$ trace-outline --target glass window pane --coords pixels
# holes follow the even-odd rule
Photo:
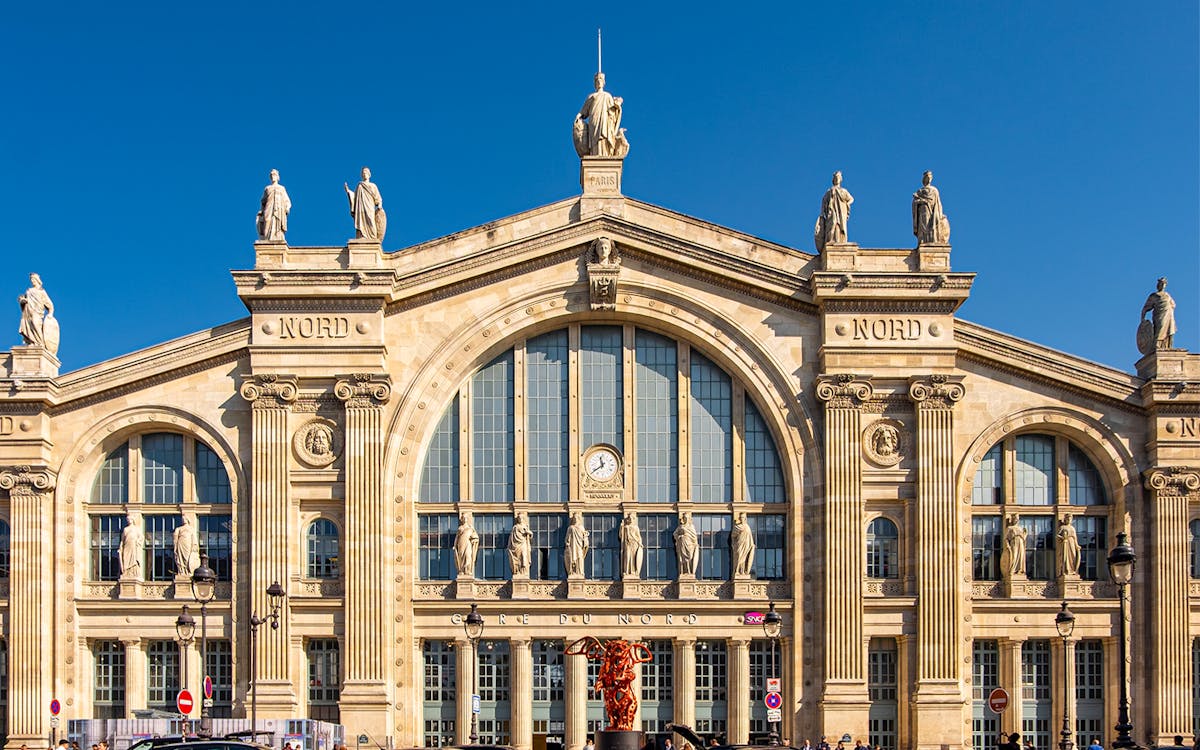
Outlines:
[[[972,490],[972,502],[976,505],[990,505],[1002,503],[1002,445],[998,443],[988,450],[981,460],[975,474]]]
[[[143,478],[143,494],[142,501],[146,503],[173,504],[182,502],[183,448],[183,436],[169,433],[156,433],[142,436],[141,447]]]
[[[1068,467],[1070,503],[1074,505],[1104,505],[1108,502],[1101,477],[1099,472],[1089,458],[1076,446],[1070,445],[1068,453]]]
[[[231,490],[228,475],[224,465],[215,452],[199,440],[194,441],[195,449],[196,484],[196,499],[198,503],[221,504],[227,504],[232,502]]]
[[[786,501],[783,476],[779,457],[774,440],[755,405],[747,398],[745,402],[745,500],[749,502],[782,503]]]
[[[1192,578],[1200,578],[1200,519],[1191,522],[1189,526],[1191,534],[1190,557],[1190,573]]]
[[[1000,516],[973,516],[972,521],[972,549],[973,579],[980,581],[997,581],[1001,579],[1000,561],[1002,538],[1002,522]]]
[[[424,672],[424,702],[449,702],[456,700],[456,674],[457,664],[453,642],[442,640],[425,640],[422,645]]]
[[[97,718],[125,718],[125,687],[126,681],[124,644],[115,640],[100,640],[93,645],[94,667],[93,684],[94,682],[93,699]]]
[[[218,718],[231,718],[233,698],[233,670],[231,641],[227,639],[214,639],[210,637],[207,642],[207,651],[205,655],[206,674],[212,677],[213,687],[213,705],[211,715]]]
[[[754,554],[752,573],[757,580],[782,580],[785,576],[785,516],[780,514],[747,514],[747,522],[751,529],[756,547]]]
[[[622,520],[620,514],[584,514],[583,519],[587,530],[590,547],[584,565],[584,570],[587,578],[597,580],[618,580],[620,572],[620,547],[619,528]]]
[[[730,576],[730,533],[733,519],[727,514],[694,514],[692,518],[698,533],[700,563],[696,578],[706,580],[728,580]]]
[[[700,353],[693,351],[691,366],[691,462],[692,500],[696,502],[730,502],[732,479],[732,391],[730,377]]]
[[[878,579],[894,579],[899,577],[898,556],[898,530],[894,522],[889,519],[881,517],[873,520],[869,525],[867,531],[867,577]]]
[[[339,578],[339,540],[338,529],[332,521],[323,518],[315,520],[309,527],[307,534],[307,558],[306,573],[308,578],[327,579]]]
[[[532,534],[530,576],[530,580],[559,580],[565,578],[565,567],[563,557],[567,519],[567,514],[529,514],[529,523]]]
[[[677,562],[673,537],[678,520],[675,514],[638,514],[638,524],[642,533],[643,549],[643,565],[640,578],[647,580],[674,580],[677,576]]]
[[[1022,516],[1018,522],[1027,530],[1026,545],[1026,573],[1029,580],[1054,580],[1056,573],[1056,567],[1054,558],[1055,540],[1055,519],[1050,516]]]
[[[459,400],[454,396],[439,421],[430,442],[423,467],[419,497],[422,502],[455,502],[459,500],[460,477],[459,468]]]
[[[10,574],[11,564],[11,532],[10,527],[7,521],[0,519],[0,578],[8,578]]]
[[[609,443],[623,450],[623,396],[622,329],[615,326],[584,326],[581,331],[580,364],[582,385],[581,404],[582,416],[581,447],[586,448],[597,443]]]
[[[637,500],[644,502],[676,502],[678,498],[678,396],[677,345],[673,340],[651,333],[638,330],[635,337],[636,430],[637,440],[636,486]]]
[[[458,518],[453,514],[431,514],[419,516],[419,575],[422,580],[453,580],[456,574],[453,547],[458,527]]]
[[[1056,501],[1055,480],[1054,441],[1052,437],[1037,435],[1026,435],[1016,437],[1014,477],[1014,495],[1016,504],[1033,505],[1053,505]]]
[[[146,648],[147,668],[147,708],[175,712],[176,696],[180,682],[180,657],[179,646],[175,641],[165,640],[149,641]]]
[[[1075,529],[1080,547],[1080,562],[1078,573],[1082,580],[1098,580],[1102,574],[1107,577],[1107,518],[1100,516],[1077,516],[1072,519],[1072,525]]]
[[[144,570],[147,581],[169,581],[174,579],[175,565],[173,542],[174,531],[181,523],[181,515],[149,515],[144,517],[145,529],[145,546],[146,554]]]
[[[483,502],[512,502],[514,492],[514,407],[513,352],[509,350],[502,354],[473,376],[472,392],[473,476],[475,501]]]
[[[233,560],[232,537],[232,518],[228,513],[198,516],[198,532],[201,552],[208,555],[208,565],[215,573],[218,581],[232,581]]]
[[[315,638],[309,640],[306,649],[308,664],[308,701],[310,705],[336,705],[340,698],[340,654],[338,641],[333,638]]]
[[[533,681],[533,701],[560,702],[564,700],[565,690],[564,645],[563,641],[537,639],[532,642]]]
[[[528,498],[534,502],[565,502],[568,494],[568,438],[569,434],[568,345],[567,330],[559,330],[531,339],[526,344],[526,381]]]
[[[479,545],[475,566],[475,578],[485,580],[505,580],[511,578],[511,571],[507,550],[513,522],[513,516],[505,514],[477,514],[472,518],[479,537]]]
[[[111,452],[106,458],[97,474],[93,486],[91,502],[96,503],[128,503],[128,444],[126,443]]]

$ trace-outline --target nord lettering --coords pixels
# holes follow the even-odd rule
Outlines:
[[[9,416],[0,417],[0,435],[5,435],[5,436],[13,434],[15,430],[13,417]]]
[[[853,340],[898,341],[918,340],[922,334],[922,325],[918,319],[888,318],[870,319],[866,318],[854,318],[853,323]]]
[[[1181,437],[1193,438],[1197,437],[1197,430],[1200,425],[1200,421],[1196,418],[1182,418],[1180,421],[1180,427]],[[4,434],[11,431],[11,419],[7,431],[0,429]]]
[[[280,339],[296,338],[311,339],[335,339],[348,337],[350,329],[349,319],[345,317],[323,316],[291,316],[280,318]]]

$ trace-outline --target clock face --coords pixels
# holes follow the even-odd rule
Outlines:
[[[607,481],[613,478],[617,472],[618,466],[618,459],[614,452],[604,447],[593,451],[586,459],[585,468],[589,476],[598,481]]]

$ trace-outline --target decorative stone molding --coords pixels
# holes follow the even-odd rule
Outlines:
[[[872,398],[873,394],[873,388],[868,379],[860,380],[857,375],[847,374],[840,374],[832,376],[823,376],[817,379],[815,393],[817,399],[827,404],[828,408],[857,408]]]
[[[421,599],[446,599],[451,598],[454,591],[454,582],[437,582],[435,583],[423,583],[418,585],[416,589],[416,598]]]
[[[372,406],[386,404],[391,396],[392,390],[389,377],[384,375],[358,373],[351,376],[347,376],[337,381],[334,387],[334,395],[348,406]]]
[[[343,596],[344,592],[344,588],[342,580],[338,579],[327,579],[325,580],[303,580],[299,582],[299,590],[298,594],[303,597],[332,598],[337,598]]]
[[[590,306],[592,310],[616,310],[617,290],[621,262],[616,243],[608,237],[599,237],[591,243],[586,254],[588,282],[590,298]]]
[[[343,449],[343,440],[337,429],[337,425],[331,420],[323,418],[315,418],[302,425],[294,434],[292,444],[294,454],[301,463],[312,468],[325,468],[335,461]]]
[[[905,427],[903,423],[893,419],[881,419],[870,425],[864,432],[862,438],[862,446],[864,455],[871,461],[877,465],[885,467],[892,467],[899,463],[909,446],[909,440],[905,432]]]
[[[1145,472],[1145,487],[1163,496],[1176,496],[1191,495],[1200,493],[1200,469],[1182,466],[1173,466],[1151,469]]]
[[[9,491],[10,495],[35,495],[54,490],[56,485],[57,475],[50,470],[42,467],[35,468],[28,465],[9,467],[0,470],[0,488]]]
[[[864,592],[867,596],[878,597],[889,597],[902,596],[905,594],[903,581],[899,580],[867,579],[864,583]]]
[[[1189,583],[1189,598],[1195,598],[1200,599],[1200,580],[1191,580]]]
[[[950,376],[942,374],[936,374],[925,377],[921,376],[910,378],[909,383],[909,398],[921,407],[946,409],[953,408],[954,404],[963,398],[965,394],[961,376]]]
[[[298,395],[298,386],[295,378],[276,374],[245,375],[240,390],[240,395],[256,408],[263,408],[274,407],[289,404],[295,401]]]

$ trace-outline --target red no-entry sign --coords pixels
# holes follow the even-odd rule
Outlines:
[[[768,692],[764,697],[764,702],[767,708],[772,709],[779,709],[782,705],[782,697],[780,693],[776,692]]]
[[[184,689],[179,691],[177,698],[177,707],[180,713],[184,715],[189,715],[194,706],[194,702],[191,694],[188,690]]]
[[[988,706],[991,711],[997,714],[1003,713],[1009,705],[1010,700],[1008,692],[1002,688],[996,688],[989,694],[988,701]]]

